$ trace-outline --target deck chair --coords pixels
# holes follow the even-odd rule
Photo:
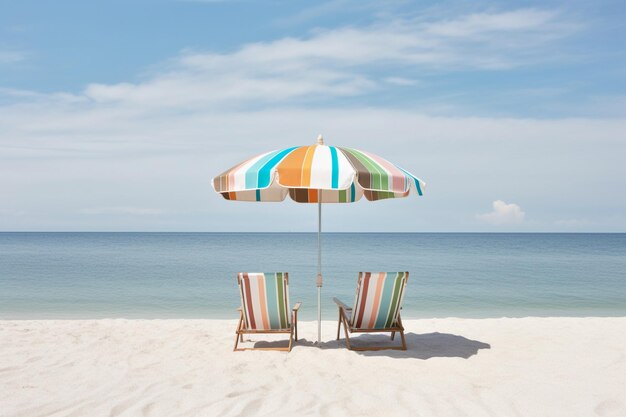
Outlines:
[[[347,348],[360,351],[369,350],[380,350],[387,349],[406,350],[406,343],[400,314],[404,293],[408,278],[409,272],[381,272],[377,273],[365,272],[360,272],[358,277],[356,295],[353,309],[336,298],[333,299],[339,309],[339,319],[337,333],[337,340],[339,340],[341,326],[343,323]],[[360,332],[390,332],[392,342],[396,332],[400,333],[401,339],[401,346],[387,346],[355,347],[350,344],[349,334]]]
[[[240,317],[236,332],[234,351],[251,350],[271,350],[290,351],[293,339],[297,340],[297,314],[301,304],[297,302],[290,313],[289,305],[288,273],[238,273],[237,278],[241,297]],[[243,334],[273,334],[280,333],[289,334],[289,347],[238,348],[238,343],[243,341]]]

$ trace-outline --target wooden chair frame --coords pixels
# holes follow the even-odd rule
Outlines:
[[[350,319],[347,313],[352,311],[353,309],[336,298],[332,299],[338,307],[339,315],[337,333],[337,341],[340,337],[341,326],[343,322],[346,345],[349,350],[360,351],[374,351],[391,349],[392,350],[407,350],[406,342],[404,332],[404,328],[401,321],[400,312],[398,312],[398,316],[396,321],[392,327],[377,329],[359,329],[350,326]],[[379,346],[357,347],[351,345],[349,335],[351,333],[391,333],[391,340],[394,340],[396,332],[400,334],[401,338],[401,346]],[[405,273],[408,280],[408,272]]]
[[[297,302],[293,307],[291,317],[292,318],[290,326],[288,329],[267,330],[250,330],[245,328],[244,312],[241,306],[237,309],[240,313],[240,316],[236,331],[236,337],[233,351],[258,350],[264,350],[285,351],[290,352],[295,338],[296,343],[298,339],[297,328],[297,319],[298,311],[301,305],[301,302]],[[282,347],[274,348],[270,347],[264,348],[238,348],[239,342],[244,342],[243,337],[244,334],[289,334],[289,342],[288,347]],[[285,272],[286,279],[288,282],[288,274]]]
[[[336,298],[332,298],[339,308],[339,317],[337,333],[337,340],[339,340],[341,326],[343,323],[346,342],[346,345],[349,350],[362,351],[395,350],[407,350],[406,342],[404,333],[404,329],[399,313],[397,320],[396,325],[392,327],[380,329],[360,329],[354,328],[349,325],[350,321],[346,313],[353,310],[352,309]],[[351,345],[350,341],[349,334],[354,333],[391,333],[391,340],[394,340],[396,331],[401,337],[401,346],[379,346],[357,347]]]

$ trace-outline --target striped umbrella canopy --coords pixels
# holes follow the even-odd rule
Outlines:
[[[213,178],[213,189],[227,200],[257,202],[272,202],[283,201],[288,195],[293,200],[300,203],[318,203],[318,343],[321,338],[321,309],[320,302],[322,281],[321,268],[321,203],[351,203],[360,200],[363,196],[370,201],[407,197],[413,190],[416,195],[422,196],[425,183],[407,171],[374,154],[351,148],[326,146],[320,134],[316,144],[309,146],[299,146],[268,152],[249,159]]]

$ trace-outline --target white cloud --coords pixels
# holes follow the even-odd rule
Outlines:
[[[380,88],[382,83],[409,79],[384,75],[380,78],[367,74],[369,70],[408,68],[413,72],[421,70],[458,71],[464,69],[502,69],[554,59],[554,55],[546,52],[555,39],[570,34],[577,29],[574,25],[561,22],[558,14],[552,11],[522,9],[508,12],[473,14],[443,21],[425,21],[417,19],[397,19],[364,27],[345,27],[328,30],[317,30],[307,37],[289,37],[270,42],[250,43],[230,53],[219,53],[188,50],[169,62],[166,69],[141,83],[91,84],[85,89],[83,96],[97,103],[116,103],[163,108],[206,108],[230,106],[244,107],[257,103],[276,103],[296,99],[316,102],[323,99],[363,94]]]
[[[492,203],[493,210],[491,212],[477,215],[477,219],[492,225],[513,225],[523,223],[525,216],[525,212],[522,211],[519,205],[512,203],[508,204],[501,200],[497,200]]]
[[[506,31],[510,32],[534,30],[538,29],[544,33],[544,25],[552,23],[557,14],[554,11],[533,9],[522,9],[513,11],[500,13],[479,13],[467,15],[459,18],[446,21],[433,23],[427,26],[426,31],[429,33],[445,37],[458,38],[466,38],[481,35],[487,35],[494,32]]]
[[[218,129],[230,120],[241,119],[243,125],[252,118],[264,125],[263,115],[250,109],[286,106],[308,120],[315,110],[301,111],[308,103],[328,103],[332,98],[358,95],[377,90],[385,83],[409,85],[418,81],[398,75],[398,68],[409,65],[412,69],[440,67],[462,68],[482,66],[487,61],[516,65],[516,51],[524,51],[524,61],[528,61],[528,54],[540,53],[543,42],[535,38],[537,34],[565,34],[553,12],[522,9],[513,12],[469,15],[443,21],[395,20],[362,28],[349,27],[318,31],[306,38],[285,38],[270,42],[248,44],[231,53],[214,53],[186,51],[144,81],[136,83],[101,84],[93,83],[77,94],[64,92],[49,94],[11,89],[0,89],[0,98],[13,104],[0,106],[0,144],[2,154],[12,156],[68,155],[80,151],[83,156],[104,157],[111,151],[129,154],[190,150],[198,140],[219,135]],[[411,123],[419,109],[406,112],[376,112],[378,117],[400,117]],[[520,38],[528,41],[512,52],[501,43]],[[268,112],[269,119],[278,118],[277,126],[285,123],[285,109]],[[329,112],[318,112],[320,120],[336,119],[337,109],[327,105]],[[347,110],[348,117],[357,116],[356,124],[362,124],[357,115],[363,113],[363,109]],[[229,134],[243,130],[241,125],[220,128]],[[365,75],[367,67],[380,75]],[[457,40],[459,33],[466,35]],[[436,107],[430,103],[429,111]]]
[[[416,80],[408,78],[400,77],[388,77],[383,80],[387,83],[400,86],[413,86],[418,84],[420,83]]]

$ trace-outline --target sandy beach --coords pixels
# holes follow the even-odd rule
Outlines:
[[[0,416],[231,416],[244,415],[275,416],[312,415],[335,416],[404,416],[626,416],[626,318],[541,318],[449,319],[406,320],[408,351],[351,352],[334,340],[336,323],[324,322],[324,348],[314,348],[315,322],[300,323],[301,340],[291,352],[232,352],[235,320],[127,320],[121,319],[46,321],[0,321]]]

